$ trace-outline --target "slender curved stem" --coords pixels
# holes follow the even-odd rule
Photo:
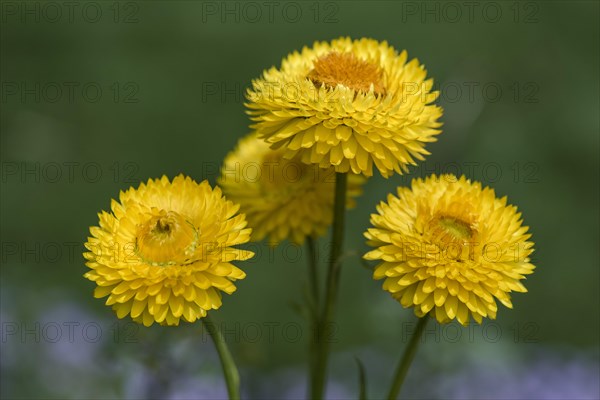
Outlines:
[[[327,366],[331,340],[330,338],[333,321],[333,317],[340,277],[341,266],[340,257],[343,248],[344,230],[344,221],[346,201],[347,181],[347,173],[336,173],[333,227],[331,249],[326,284],[324,304],[323,310],[316,330],[317,350],[314,378],[311,387],[311,399],[318,400],[323,398],[327,373]]]
[[[392,385],[391,385],[387,400],[396,400],[400,392],[403,383],[415,355],[423,332],[428,321],[429,317],[426,315],[419,319],[415,332],[411,338],[397,367]]]
[[[214,343],[221,362],[224,376],[230,400],[240,400],[240,395],[239,388],[240,382],[239,373],[225,340],[220,331],[207,315],[202,320],[203,324],[209,333]]]

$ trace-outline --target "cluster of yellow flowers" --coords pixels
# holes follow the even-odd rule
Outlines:
[[[415,58],[409,61],[406,51],[398,52],[384,41],[340,39],[318,43],[286,57],[279,68],[268,68],[246,93],[252,132],[226,157],[218,183],[222,190],[180,175],[171,180],[163,177],[120,193],[119,202],[112,200],[111,211],[99,213],[99,226],[91,228],[85,255],[90,270],[85,276],[96,283],[95,297],[106,298],[120,319],[128,316],[147,326],[154,324],[178,325],[181,320],[193,322],[221,306],[221,294],[236,291],[235,282],[246,274],[232,263],[250,258],[254,254],[234,246],[267,237],[272,244],[288,239],[298,243],[324,234],[333,219],[335,175],[348,173],[346,208],[352,206],[374,168],[384,177],[403,173],[429,153],[425,147],[440,133],[442,109],[433,104],[438,95],[423,66]],[[371,217],[372,227],[366,231],[367,244],[373,247],[363,258],[378,261],[372,277],[385,280],[382,287],[405,307],[412,307],[418,316],[431,315],[443,324],[457,319],[461,324],[497,317],[497,301],[512,308],[510,293],[527,291],[520,281],[534,270],[529,258],[534,248],[517,208],[496,197],[494,191],[464,177],[435,176],[413,180],[411,188],[397,187],[397,197],[390,194]],[[251,162],[259,166],[261,177],[229,174],[232,170],[249,171],[243,167]]]

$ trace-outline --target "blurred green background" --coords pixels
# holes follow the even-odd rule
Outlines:
[[[61,3],[3,2],[1,21],[1,226],[2,234],[1,305],[2,329],[1,382],[2,398],[217,398],[224,393],[214,352],[199,325],[145,329],[117,320],[110,309],[92,297],[93,284],[82,277],[86,269],[81,254],[88,229],[119,191],[149,178],[182,173],[214,183],[220,162],[249,129],[242,98],[246,87],[268,67],[277,66],[286,54],[316,41],[345,36],[382,39],[423,62],[442,93],[438,102],[444,109],[444,133],[428,148],[433,154],[407,176],[371,179],[349,218],[346,231],[348,258],[342,273],[330,398],[357,398],[355,355],[366,363],[371,398],[382,398],[415,316],[392,300],[356,258],[367,250],[362,234],[377,203],[413,177],[443,172],[463,173],[488,185],[519,207],[536,243],[535,272],[525,283],[530,293],[514,295],[514,310],[500,308],[497,321],[482,326],[445,332],[433,324],[404,389],[405,396],[449,398],[598,398],[599,282],[599,3],[594,1],[498,2],[401,2],[386,1],[296,2],[98,2]],[[304,319],[293,310],[305,292],[306,258],[301,249],[285,244],[271,252],[261,243],[259,257],[242,267],[249,275],[213,317],[225,323],[226,333],[241,367],[245,397],[302,398],[308,332]],[[496,374],[485,389],[469,378],[482,369]],[[520,378],[540,369],[537,387]],[[68,323],[73,323],[73,341],[68,334]]]

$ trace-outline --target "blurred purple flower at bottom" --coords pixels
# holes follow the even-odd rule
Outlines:
[[[439,398],[450,399],[493,399],[562,400],[573,399],[582,400],[591,399],[596,400],[600,398],[600,367],[598,362],[586,357],[572,358],[566,361],[560,359],[555,356],[551,357],[542,355],[529,365],[521,365],[510,368],[500,367],[496,365],[485,365],[469,366],[457,374],[441,376],[438,394]]]
[[[183,379],[173,384],[173,390],[169,393],[168,398],[170,400],[228,400],[228,395],[225,383],[222,378],[210,377],[201,377],[203,378],[189,379]]]

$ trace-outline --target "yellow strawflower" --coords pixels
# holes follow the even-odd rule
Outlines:
[[[433,80],[426,78],[426,71],[416,58],[408,62],[406,50],[399,53],[386,43],[368,39],[353,40],[341,37],[331,42],[316,42],[312,48],[304,48],[287,56],[279,68],[272,67],[264,72],[262,77],[253,81],[252,88],[248,90],[246,106],[259,136],[277,147],[285,147],[284,157],[290,160],[298,156],[303,163],[318,164],[323,168],[334,167],[337,172],[351,172],[372,176],[374,165],[384,177],[407,171],[409,165],[415,165],[415,159],[424,160],[426,143],[434,141],[441,125],[438,121],[443,109],[432,104],[439,94],[432,90]]]
[[[390,194],[386,202],[382,202],[377,208],[378,213],[371,216],[372,227],[365,234],[369,245],[376,248],[364,255],[364,259],[381,261],[374,271],[374,279],[385,279],[383,288],[405,307],[414,307],[415,314],[420,317],[429,314],[442,324],[457,319],[462,325],[467,325],[471,316],[480,324],[483,317],[496,319],[497,301],[512,309],[510,291],[527,292],[521,281],[534,270],[529,257],[533,250],[533,242],[529,241],[528,227],[522,225],[521,215],[515,206],[507,205],[507,198],[496,198],[493,188],[482,188],[480,183],[470,181],[463,176],[459,179],[452,174],[412,180],[412,188],[398,187],[398,198]]]
[[[307,236],[319,236],[325,233],[333,218],[335,172],[332,167],[321,169],[314,165],[308,165],[296,160],[288,160],[283,157],[285,149],[272,150],[267,142],[257,138],[256,134],[251,134],[239,140],[236,149],[226,156],[219,180],[219,184],[228,198],[240,204],[242,212],[246,214],[249,224],[253,228],[252,241],[259,241],[268,236],[269,243],[276,244],[286,239],[301,245]],[[347,199],[347,207],[352,208],[355,204],[354,198],[362,193],[361,185],[367,180],[362,176],[350,174],[348,178]]]
[[[156,322],[165,325],[178,325],[181,319],[192,323],[206,315],[207,311],[221,307],[221,291],[230,294],[236,290],[234,280],[245,278],[245,273],[230,262],[236,260],[245,260],[252,257],[254,253],[230,247],[248,241],[251,233],[243,214],[237,214],[239,206],[224,198],[219,188],[211,188],[207,181],[198,184],[190,178],[179,175],[171,182],[165,176],[120,193],[119,202],[112,200],[110,213],[104,211],[99,214],[99,226],[90,228],[91,235],[85,245],[89,252],[84,253],[89,270],[84,276],[97,284],[94,294],[96,298],[108,297],[106,304],[112,307],[120,319],[129,315],[137,322],[149,326]]]

